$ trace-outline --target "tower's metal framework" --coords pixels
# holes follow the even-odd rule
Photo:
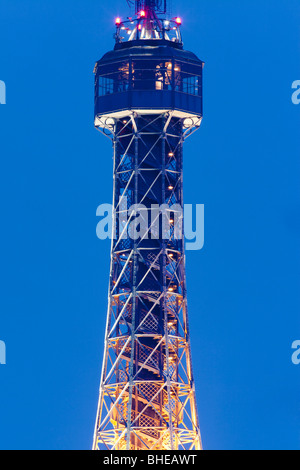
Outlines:
[[[93,449],[138,450],[201,449],[201,442],[192,369],[187,309],[184,244],[182,227],[183,185],[182,177],[183,161],[182,149],[185,138],[199,128],[202,117],[202,62],[193,54],[182,49],[179,19],[167,20],[158,18],[156,4],[165,5],[162,1],[143,0],[143,11],[127,21],[117,20],[116,43],[114,50],[106,54],[95,66],[95,127],[112,140],[114,153],[113,225],[114,237],[112,241],[107,323],[105,337],[105,345]],[[161,228],[162,217],[167,217],[167,238]],[[141,226],[146,227],[143,234],[138,230]]]

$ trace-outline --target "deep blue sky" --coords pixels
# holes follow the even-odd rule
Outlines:
[[[187,252],[187,280],[193,363],[203,444],[206,449],[300,449],[300,367],[291,363],[291,343],[300,338],[299,249],[300,224],[299,153],[300,106],[291,103],[291,82],[300,79],[300,0],[173,0],[173,12],[182,16],[185,48],[194,51],[205,63],[204,109],[205,115],[201,129],[185,143],[185,203],[205,203],[205,247],[199,252]],[[7,345],[7,366],[0,365],[0,449],[87,449],[91,447],[98,395],[106,313],[110,242],[96,239],[96,209],[99,204],[112,201],[112,152],[110,142],[93,129],[93,67],[96,60],[113,47],[114,17],[129,14],[125,0],[0,0],[0,77],[7,85],[7,104],[0,107],[0,153],[1,254],[0,337]]]

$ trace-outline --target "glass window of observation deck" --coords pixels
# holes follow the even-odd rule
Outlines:
[[[119,62],[117,63],[109,64],[99,67],[98,80],[98,84],[99,96],[109,95],[110,94],[124,92],[129,89],[129,79],[130,73],[129,66],[129,62]]]
[[[172,90],[172,64],[171,60],[164,61],[150,60],[134,60],[132,66],[132,88],[135,90]]]
[[[198,65],[181,62],[176,62],[174,68],[174,73],[175,91],[183,92],[184,93],[198,96],[202,96],[202,65]]]

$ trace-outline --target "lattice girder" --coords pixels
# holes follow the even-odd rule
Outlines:
[[[172,117],[172,113],[162,113],[157,115],[143,115],[131,114],[125,119],[116,120],[110,128],[114,149],[114,238],[112,245],[108,312],[99,402],[94,437],[94,449],[200,449],[201,445],[191,361],[186,301],[185,262],[182,224],[180,225],[181,237],[176,233],[175,218],[179,223],[182,218],[182,147],[186,131],[183,127],[182,119]],[[138,211],[129,211],[133,205],[140,210],[140,222],[147,228],[140,237],[134,237],[137,227],[133,225]],[[161,227],[161,211],[150,215],[153,206],[163,208],[167,215],[168,229],[166,237]]]

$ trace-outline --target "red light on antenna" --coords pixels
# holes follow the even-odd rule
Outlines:
[[[178,24],[176,25],[181,25],[182,23],[182,21],[180,17],[177,17],[175,20],[175,22]]]
[[[115,21],[115,23],[117,26],[121,24],[121,22],[122,22],[120,17],[117,17]]]
[[[141,11],[140,12],[140,17],[145,17],[146,16],[146,12],[143,10]]]

